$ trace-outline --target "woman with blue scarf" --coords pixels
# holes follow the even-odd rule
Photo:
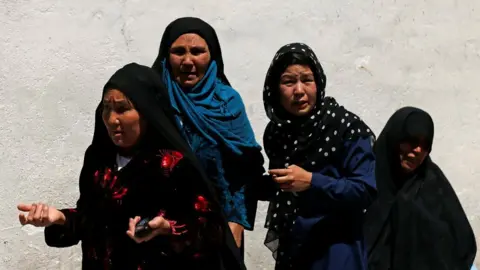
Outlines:
[[[262,176],[264,172],[261,148],[255,140],[255,136],[247,116],[242,99],[236,90],[232,88],[224,73],[224,66],[219,42],[214,29],[200,18],[186,17],[177,19],[168,25],[163,35],[158,56],[153,66],[161,75],[168,90],[173,107],[177,116],[177,122],[188,142],[217,188],[231,229],[238,246],[243,249],[243,229],[253,230],[257,202],[255,196],[249,191],[254,181]]]

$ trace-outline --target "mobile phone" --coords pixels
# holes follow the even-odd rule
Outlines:
[[[135,236],[141,238],[146,236],[153,231],[152,230],[152,229],[148,224],[151,219],[152,218],[144,218],[137,223],[135,229]]]

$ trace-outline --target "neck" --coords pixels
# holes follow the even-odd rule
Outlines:
[[[128,148],[118,148],[118,154],[121,156],[130,158],[134,156],[138,151],[138,147],[132,147]]]

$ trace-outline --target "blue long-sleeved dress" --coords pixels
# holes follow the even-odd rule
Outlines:
[[[297,218],[291,232],[292,240],[292,245],[284,250],[295,258],[298,254],[303,266],[297,270],[367,270],[366,250],[362,233],[362,224],[364,211],[374,199],[376,191],[375,176],[375,161],[370,138],[361,138],[354,141],[347,141],[341,166],[330,165],[319,171],[313,173],[310,189],[301,193],[299,208],[303,208]],[[289,269],[287,267],[277,264],[276,269]]]

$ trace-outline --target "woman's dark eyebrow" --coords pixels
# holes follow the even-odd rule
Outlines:
[[[110,103],[112,100],[114,104],[121,105],[128,105],[128,106],[132,104],[127,100],[125,99],[118,100],[112,99],[111,100],[109,99],[104,99],[103,101],[104,105],[106,103]]]

